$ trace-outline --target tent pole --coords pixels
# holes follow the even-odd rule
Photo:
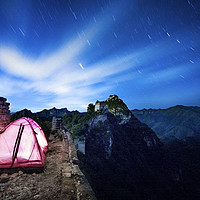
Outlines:
[[[20,127],[20,129],[18,133],[17,140],[16,141],[14,150],[13,155],[13,159],[11,167],[12,168],[18,153],[20,143],[22,135],[24,129],[24,125],[21,124]],[[21,127],[22,125],[22,129]]]

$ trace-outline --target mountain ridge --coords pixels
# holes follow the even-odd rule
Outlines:
[[[94,112],[94,109],[88,109],[87,113],[72,112],[71,114],[64,116],[63,121],[65,125],[72,133],[73,137],[78,138],[85,142],[85,154],[78,152],[81,168],[85,173],[91,185],[96,193],[98,199],[111,200],[124,199],[122,200],[137,199],[169,199],[175,195],[168,194],[167,191],[180,190],[177,182],[173,180],[174,174],[177,170],[169,170],[167,167],[168,165],[165,160],[165,154],[162,149],[162,144],[152,129],[145,124],[139,121],[130,111],[126,105],[118,97],[114,96],[113,100],[111,100],[111,105],[106,106],[105,101],[101,102],[97,102],[99,107]],[[164,196],[168,196],[165,198],[161,198]],[[127,119],[127,113],[129,117]]]
[[[124,113],[122,109],[115,108],[112,113],[104,109],[95,112],[89,109],[87,113],[81,113],[77,111],[72,111],[62,110],[67,113],[63,117],[63,122],[71,132],[74,137],[80,139],[85,143],[86,153],[85,155],[78,151],[80,163],[80,167],[87,177],[91,185],[95,191],[99,200],[114,200],[121,199],[125,200],[136,199],[150,199],[154,200],[161,199],[196,199],[200,196],[199,189],[200,183],[198,179],[200,172],[200,163],[198,159],[200,154],[199,141],[193,139],[185,141],[173,140],[171,143],[163,144],[151,128],[140,120],[135,114],[131,114],[130,120]],[[181,120],[192,113],[194,116],[199,115],[199,110],[195,106],[189,107],[179,105],[166,109],[153,109],[133,110],[139,114],[144,113],[149,117],[152,113],[160,116],[160,112],[168,112],[168,118],[177,116]],[[45,109],[37,113],[33,113],[29,110],[25,109],[16,113],[13,117],[21,117],[25,115],[34,119],[38,122],[46,133],[51,131],[45,130],[45,126],[51,128],[51,118],[53,113],[59,113],[53,108],[49,110]],[[164,114],[163,119],[160,123],[165,122],[166,117]]]
[[[200,107],[196,106],[188,106],[178,105],[165,109],[144,109],[140,110],[136,109],[132,110],[132,112],[141,122],[146,123],[149,127],[153,129],[160,139],[163,139],[173,137],[177,138],[182,140],[187,138],[188,137],[200,137]]]

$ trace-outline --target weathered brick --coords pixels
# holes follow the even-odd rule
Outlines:
[[[8,103],[6,98],[0,97],[0,130],[3,130],[10,122],[10,112],[9,107],[10,103]]]

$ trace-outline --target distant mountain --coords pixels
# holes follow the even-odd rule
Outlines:
[[[22,110],[12,114],[11,117],[11,121],[13,121],[22,117],[29,117],[36,121],[42,128],[47,138],[51,132],[52,122],[51,124],[52,118],[53,116],[60,117],[61,117],[71,112],[66,109],[68,108],[56,109],[57,108],[53,108],[48,110],[46,109],[45,109],[39,112],[33,113],[32,114],[31,110],[25,109]]]
[[[167,109],[154,109],[132,110],[132,112],[135,116],[137,118],[142,122],[146,124],[151,128],[153,129],[160,139],[180,139],[182,140],[187,138],[188,137],[200,137],[200,107],[192,106],[188,106],[176,105],[178,106],[171,107]]]
[[[19,118],[24,117],[28,117],[33,118],[31,117],[39,118],[45,121],[51,121],[53,116],[58,117],[63,117],[65,115],[70,113],[67,108],[56,109],[55,107],[51,109],[45,109],[39,112],[34,113],[33,114],[31,110],[25,109],[22,110],[12,114],[11,117],[11,121],[12,121]]]
[[[50,110],[45,109],[39,112],[35,113],[35,115],[41,118],[45,118],[51,120],[53,116],[58,117],[63,117],[65,115],[70,113],[70,110],[69,112],[67,108],[56,109],[55,107],[51,109],[48,109]]]
[[[11,115],[11,121],[17,120],[18,119],[22,117],[28,117],[32,118],[35,117],[35,114],[30,111],[32,110],[24,109],[20,111],[18,111],[16,112]]]

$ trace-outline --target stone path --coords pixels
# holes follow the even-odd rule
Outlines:
[[[45,167],[44,172],[40,173],[29,173],[20,171],[16,172],[12,171],[11,174],[1,172],[0,177],[0,200],[9,200],[13,199],[20,200],[52,200],[50,199],[62,200],[66,199],[67,200],[87,200],[85,199],[95,200],[96,199],[92,190],[85,177],[80,170],[77,164],[78,160],[74,157],[73,146],[70,137],[68,141],[68,135],[65,134],[65,140],[60,141],[60,138],[56,138],[50,137],[49,145],[47,153]]]
[[[65,143],[58,138],[51,138],[49,144],[44,172],[40,173],[33,173],[31,174],[20,171],[9,174],[6,173],[0,174],[0,200],[9,200],[14,199],[19,200],[31,199],[29,200],[35,199],[39,199],[43,200],[50,199],[55,199],[59,200],[64,199],[74,200],[78,198],[76,198],[76,189],[74,180],[72,176],[68,151],[66,149],[68,148],[67,143]]]

